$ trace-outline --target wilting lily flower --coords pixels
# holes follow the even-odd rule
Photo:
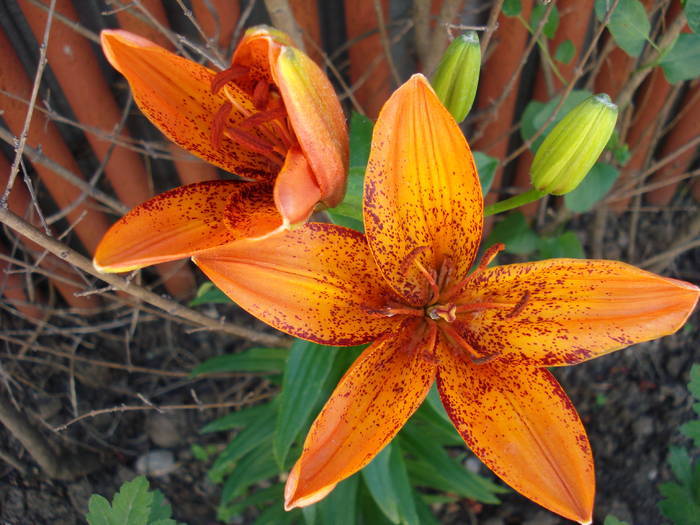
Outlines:
[[[104,52],[111,64],[127,78],[135,100],[142,112],[171,140],[200,158],[249,181],[207,182],[186,186],[158,196],[133,210],[113,227],[97,250],[95,264],[104,271],[119,271],[187,256],[243,236],[260,236],[276,229],[305,221],[319,202],[332,208],[341,201],[344,193],[348,159],[348,139],[346,123],[340,104],[328,79],[310,58],[292,45],[285,34],[268,27],[261,26],[249,29],[235,51],[230,68],[219,73],[174,54],[139,36],[120,30],[102,31],[101,38]]]
[[[374,341],[348,370],[310,429],[301,456],[287,479],[286,509],[312,504],[327,495],[336,484],[368,464],[418,408],[435,380],[447,412],[465,441],[478,457],[513,488],[554,512],[583,523],[590,523],[594,496],[593,461],[585,430],[570,400],[546,367],[575,364],[639,342],[675,332],[684,322],[698,300],[699,288],[687,283],[658,276],[623,263],[600,260],[559,259],[486,268],[498,249],[488,251],[475,271],[469,274],[481,240],[483,200],[472,155],[462,133],[423,77],[417,74],[393,94],[382,110],[375,127],[364,190],[365,235],[338,226],[314,223],[266,239],[237,242],[193,258],[202,270],[239,305],[281,331],[322,344],[355,345]]]

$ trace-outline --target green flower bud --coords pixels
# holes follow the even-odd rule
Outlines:
[[[431,84],[440,100],[450,112],[457,122],[464,121],[471,108],[476,94],[481,64],[481,53],[479,39],[476,32],[469,31],[454,39],[443,55],[441,61],[432,77]]]
[[[554,195],[563,195],[575,189],[581,182],[595,163],[608,142],[616,124],[618,109],[607,94],[599,94],[587,98],[568,113],[552,130],[546,137],[537,151],[531,166],[531,178],[533,187],[537,190]]]

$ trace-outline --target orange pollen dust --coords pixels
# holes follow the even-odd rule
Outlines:
[[[282,167],[288,151],[297,141],[289,123],[287,112],[278,89],[269,76],[239,65],[234,65],[211,78],[211,93],[217,93],[223,89],[228,100],[221,105],[214,115],[211,130],[211,143],[217,149],[221,147],[224,138],[231,140],[243,148],[265,157],[278,169]],[[234,89],[249,96],[254,109],[244,107],[234,94]]]
[[[427,269],[417,258],[429,248],[423,246],[413,249],[403,260],[400,267],[401,272],[405,274],[411,267],[415,267],[424,277],[430,292],[430,298],[425,306],[418,307],[390,301],[381,309],[371,311],[372,314],[390,317],[396,316],[423,317],[427,322],[422,324],[434,326],[440,331],[443,339],[457,355],[465,356],[475,364],[485,363],[496,357],[498,353],[487,354],[479,351],[469,344],[462,333],[452,324],[459,319],[466,322],[458,324],[461,330],[468,326],[468,314],[489,310],[507,310],[506,317],[510,318],[518,316],[526,306],[529,300],[529,293],[525,293],[517,303],[488,301],[465,301],[466,297],[463,293],[469,282],[485,270],[503,246],[499,243],[488,249],[476,269],[467,277],[459,281],[454,281],[453,276],[455,267],[448,257],[444,258],[439,270]]]

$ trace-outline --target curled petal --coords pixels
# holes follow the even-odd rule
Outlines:
[[[575,409],[556,379],[546,369],[511,367],[497,361],[479,365],[470,362],[468,358],[440,341],[438,345],[439,366],[437,376],[438,389],[448,414],[466,443],[479,458],[500,477],[520,493],[552,511],[580,523],[591,523],[595,486],[593,459],[586,433]]]
[[[301,223],[307,220],[322,196],[313,173],[306,158],[298,147],[293,147],[288,152],[283,166],[277,178],[274,189],[274,197],[275,203],[284,220],[285,225]]]
[[[345,190],[349,148],[347,127],[344,115],[336,94],[328,79],[312,59],[294,47],[285,47],[279,55],[272,71],[285,104],[290,122],[299,142],[300,146],[308,160],[322,194],[321,201],[332,208],[342,201]]]
[[[281,331],[318,343],[342,346],[366,343],[391,329],[398,321],[378,313],[392,296],[385,287],[362,234],[348,229],[328,224],[310,223],[292,230],[276,234],[257,240],[245,240],[233,243],[197,256],[193,260],[215,284],[235,302],[253,315]]]
[[[575,364],[627,346],[673,333],[681,327],[696,305],[700,290],[692,284],[659,276],[624,263],[604,260],[553,259],[539,262],[500,266],[485,270],[470,281],[458,301],[469,304],[500,303],[511,307],[490,308],[460,315],[455,325],[469,344],[481,353],[501,355],[501,359],[514,365],[557,366]]]
[[[419,268],[419,264],[428,271],[438,271],[445,260],[449,259],[454,269],[454,277],[457,281],[466,276],[476,254],[481,237],[483,201],[473,157],[462,133],[453,118],[440,102],[423,76],[416,74],[394,93],[384,106],[375,125],[364,188],[364,221],[369,244],[382,272],[397,292],[413,305],[423,305],[429,299],[431,291]]]
[[[234,127],[254,109],[249,96],[233,86],[213,94],[210,85],[215,72],[199,64],[178,56],[143,38],[123,30],[108,30],[101,33],[101,40],[104,53],[111,64],[126,77],[132,90],[134,99],[141,110],[169,139],[200,158],[230,172],[256,180],[271,178],[277,169],[268,159],[226,138],[219,141],[212,141],[212,133],[216,115],[222,107],[232,99],[236,102],[228,117],[216,123],[220,128]]]
[[[285,490],[285,506],[286,510],[311,504],[323,498],[336,484],[364,467],[387,445],[422,402],[435,378],[436,363],[434,355],[435,339],[435,325],[421,320],[405,320],[396,332],[389,333],[365,350],[343,377],[311,428],[304,444],[303,452],[288,479]]]
[[[273,203],[270,183],[251,183],[232,181],[210,181],[180,187],[157,196],[135,208],[115,223],[105,235],[96,249],[94,260],[95,267],[104,272],[123,272],[158,263],[184,258],[241,238],[265,234],[279,226],[282,221]],[[233,201],[239,203],[238,207],[231,205]]]

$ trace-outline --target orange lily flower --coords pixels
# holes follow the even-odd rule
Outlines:
[[[185,186],[158,196],[133,210],[113,227],[103,240],[95,256],[95,265],[103,271],[122,271],[191,255],[244,236],[259,236],[306,221],[318,203],[331,207],[340,203],[344,194],[348,160],[348,139],[346,122],[340,104],[328,79],[310,58],[291,44],[286,34],[260,25],[248,30],[234,53],[230,67],[219,73],[174,54],[143,38],[122,30],[104,30],[100,36],[104,52],[110,63],[127,78],[135,100],[142,112],[172,141],[197,156],[246,180],[206,182]]]
[[[685,321],[698,300],[700,290],[692,284],[662,277],[616,261],[560,259],[487,268],[500,247],[488,251],[475,271],[469,274],[482,236],[483,202],[473,158],[462,134],[423,76],[416,75],[394,93],[382,110],[375,127],[364,192],[365,235],[335,225],[314,223],[259,240],[244,240],[195,256],[194,260],[213,282],[246,310],[281,331],[322,344],[353,345],[374,341],[348,370],[310,429],[301,456],[288,477],[285,496],[287,509],[312,504],[327,495],[337,483],[363,468],[395,435],[423,401],[435,379],[447,412],[470,449],[493,471],[516,490],[554,512],[581,523],[591,523],[595,486],[592,454],[584,428],[571,401],[546,367],[575,364],[637,343],[675,332]]]

